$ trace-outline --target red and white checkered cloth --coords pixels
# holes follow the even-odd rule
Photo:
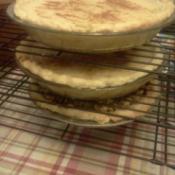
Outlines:
[[[152,164],[148,162],[139,160],[125,156],[119,156],[119,155],[86,147],[82,147],[77,145],[64,142],[60,140],[55,140],[21,131],[6,127],[0,127],[0,174],[3,175],[59,175],[63,174],[66,175],[142,175],[140,174],[149,175],[174,175],[174,170],[167,168],[163,166],[159,166]],[[125,139],[122,135],[120,139]],[[121,146],[117,149],[122,149],[122,144]],[[133,150],[128,150],[129,152]]]
[[[0,109],[0,123],[9,126],[0,126],[0,175],[143,175],[174,175],[175,171],[173,169],[163,166],[159,166],[146,161],[118,154],[115,152],[128,154],[151,159],[153,146],[154,132],[148,132],[154,128],[141,124],[129,124],[128,127],[120,127],[111,129],[107,131],[70,127],[68,132],[67,132],[62,140],[60,137],[60,130],[57,128],[63,128],[66,126],[55,121],[30,116],[26,117],[30,112],[28,108],[24,108],[25,115],[17,112],[13,113],[5,110],[5,107],[18,111],[18,107],[22,111],[21,106],[16,105],[9,103],[12,102],[19,103],[19,99],[11,98],[3,105],[4,110]],[[12,127],[22,128],[31,131],[29,133],[22,130],[13,129]],[[36,110],[35,114],[42,114],[47,116],[47,113],[43,113],[39,110]],[[163,148],[161,144],[157,146],[161,152]],[[159,142],[163,141],[163,136],[158,138]],[[21,122],[20,119],[24,119],[29,122]],[[171,139],[171,144],[175,143],[175,139]],[[33,123],[37,123],[37,125],[31,124],[30,121]],[[31,132],[40,133],[38,134],[32,134]],[[131,127],[135,127],[135,129],[131,129]],[[174,146],[170,149],[174,150]]]
[[[0,175],[143,175],[174,175],[175,171],[172,169],[165,166],[159,166],[151,163],[151,161],[145,161],[137,158],[142,158],[150,160],[153,158],[153,152],[156,127],[151,125],[132,123],[127,125],[127,126],[101,130],[72,127],[71,126],[62,139],[61,136],[67,125],[60,123],[56,120],[57,116],[53,115],[48,112],[40,110],[35,106],[28,96],[28,91],[22,90],[27,87],[26,84],[13,91],[13,87],[17,87],[24,78],[24,75],[18,71],[12,70],[1,83],[0,88],[0,93],[11,93],[14,95],[8,96],[0,96],[0,102],[3,102],[0,108]],[[168,130],[168,159],[171,164],[175,164],[175,131],[171,130]],[[164,153],[165,131],[163,128],[158,130],[157,152],[156,157],[160,160],[164,158]],[[10,85],[4,87],[3,83]],[[171,109],[175,109],[173,105]],[[21,97],[28,97],[27,99]],[[21,98],[16,98],[18,96]]]

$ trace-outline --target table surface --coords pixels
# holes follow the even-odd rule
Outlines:
[[[67,139],[74,140],[76,144],[72,143],[66,142],[66,140],[57,139],[53,139],[23,131],[14,129],[10,127],[0,126],[0,174],[3,175],[57,175],[55,174],[62,175],[60,174],[67,175],[143,175],[174,175],[175,171],[173,169],[163,166],[159,166],[151,163],[147,161],[144,161],[125,156],[118,155],[111,152],[91,148],[88,146],[80,146],[83,135],[78,136],[78,138],[76,134],[69,135]],[[129,143],[131,142],[135,142],[135,145],[140,144],[136,139],[127,138],[124,134],[112,139],[119,139],[123,142]],[[37,130],[42,133],[43,132],[50,133],[49,128],[45,127],[38,127]],[[71,128],[73,133],[76,129],[77,130],[82,133],[86,132],[86,129]],[[117,151],[121,151],[124,149],[124,145],[122,143],[115,148],[119,150]],[[128,149],[128,153],[132,153],[132,148]],[[109,149],[113,150],[112,145],[109,144]],[[20,124],[17,122],[12,124],[15,126]],[[55,137],[60,133],[54,132]],[[54,123],[50,123],[49,126],[54,125]],[[32,130],[36,130],[35,126]],[[95,134],[95,132],[91,132],[91,134]],[[107,134],[106,137],[110,137]],[[88,138],[87,141],[88,144]]]

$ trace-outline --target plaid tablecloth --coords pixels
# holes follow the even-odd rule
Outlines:
[[[84,146],[79,146],[75,144],[67,143],[63,141],[59,140],[55,140],[41,136],[6,127],[0,126],[0,174],[3,175],[59,175],[63,174],[66,175],[143,175],[174,175],[175,171],[171,169],[164,166],[160,166],[147,162],[125,156],[121,156],[111,153],[96,149],[92,149],[88,147]],[[121,136],[115,139],[120,139],[124,140],[125,136]],[[47,132],[47,128],[41,131],[43,132]],[[75,139],[72,135],[70,139]],[[122,149],[122,144],[121,146],[117,149]],[[129,152],[133,150],[128,150]]]
[[[120,153],[129,154],[133,156],[148,158],[152,157],[152,150],[154,146],[153,141],[155,136],[153,128],[147,125],[134,123],[127,126],[104,130],[84,129],[85,128],[70,127],[64,136],[62,132],[67,126],[54,120],[56,116],[52,116],[48,113],[37,109],[31,101],[23,100],[13,97],[16,95],[25,95],[17,90],[15,91],[13,96],[9,97],[0,108],[0,175],[143,175],[174,175],[175,171],[172,169],[165,166],[160,166],[153,164],[149,161],[146,161],[129,157],[131,156],[120,155]],[[163,150],[163,145],[158,145],[159,151]],[[160,143],[164,138],[160,135],[158,139]],[[175,139],[171,139],[171,144],[175,143]],[[1,87],[1,92],[7,90]],[[17,77],[15,82],[12,84],[18,83]],[[174,146],[168,149],[174,150]],[[23,105],[28,102],[27,106]],[[24,79],[22,75],[20,79]],[[3,101],[5,97],[0,99]],[[10,93],[10,88],[8,90]]]

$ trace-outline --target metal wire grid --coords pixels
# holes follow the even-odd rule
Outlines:
[[[164,63],[161,67],[161,69],[151,72],[142,68],[139,69],[134,67],[121,67],[119,68],[152,73],[157,75],[158,83],[152,85],[159,87],[158,91],[162,95],[156,98],[156,104],[152,105],[153,110],[145,114],[145,119],[137,119],[134,123],[110,129],[98,129],[79,128],[61,123],[58,120],[56,115],[54,114],[44,112],[35,106],[28,95],[28,87],[30,83],[28,76],[21,72],[16,65],[14,58],[15,49],[21,40],[27,40],[33,43],[34,41],[30,39],[26,39],[26,33],[21,28],[10,21],[6,16],[3,9],[1,10],[0,17],[0,99],[0,125],[18,129],[32,133],[37,134],[54,139],[61,139],[66,142],[74,143],[94,149],[99,149],[117,154],[125,155],[139,159],[151,161],[157,164],[170,166],[170,167],[175,168],[175,153],[174,148],[175,144],[175,124],[174,126],[175,118],[175,61],[174,48],[175,38],[174,33],[175,31],[174,24],[164,30],[161,34],[154,38],[152,44],[148,44],[140,51],[144,52],[152,52],[149,47],[157,47],[163,49],[157,52],[165,55],[163,58],[158,56],[154,59],[163,59]],[[124,133],[128,138],[132,139],[130,143],[123,143],[124,149],[120,150],[118,148],[121,143],[121,140],[113,140],[118,136]],[[39,128],[46,128],[48,129],[46,133],[41,133]],[[109,66],[112,68],[120,67],[117,65],[98,65],[101,66]],[[132,140],[137,140],[140,144],[136,146]],[[144,59],[139,61],[140,64],[145,64]],[[74,140],[70,139],[71,135],[75,135]],[[128,152],[128,148],[132,148],[133,152]],[[81,136],[81,141],[75,138],[79,136]],[[58,51],[58,56],[63,52]],[[27,45],[27,47],[33,47],[33,45]],[[90,64],[95,64],[92,62],[87,62]],[[109,144],[113,147],[109,149]],[[41,50],[46,48],[39,47]],[[157,45],[157,43],[161,43],[161,45]],[[154,63],[146,63],[152,65]],[[141,54],[140,56],[147,57]]]

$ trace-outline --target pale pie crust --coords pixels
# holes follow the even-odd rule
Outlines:
[[[145,30],[159,26],[166,21],[174,12],[174,4],[173,0],[16,0],[14,6],[14,12],[16,16],[28,24],[36,25],[36,27],[43,28],[50,30],[68,32],[91,33],[108,33],[129,32],[136,31]]]

